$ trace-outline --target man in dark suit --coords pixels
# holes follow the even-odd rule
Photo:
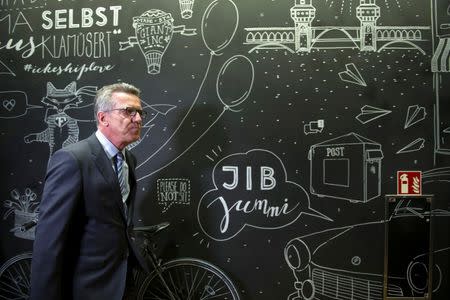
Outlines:
[[[135,169],[136,159],[125,147],[139,139],[143,120],[146,114],[142,109],[140,98],[140,90],[130,84],[118,83],[103,87],[98,91],[95,100],[95,111],[97,123],[97,131],[88,138],[55,152],[49,161],[42,198],[39,210],[39,220],[37,225],[33,251],[31,279],[31,299],[36,300],[52,299],[109,300],[130,298],[132,292],[131,268],[139,264],[145,268],[141,257],[133,244],[131,235],[133,207],[136,189]]]

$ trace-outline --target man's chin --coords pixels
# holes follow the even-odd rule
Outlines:
[[[132,142],[135,142],[141,139],[140,133],[138,134],[136,134],[132,136]]]
[[[136,140],[140,139],[141,135],[141,131],[140,129],[136,129],[134,130],[130,130],[129,133],[132,138]]]

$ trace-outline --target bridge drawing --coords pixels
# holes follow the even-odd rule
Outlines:
[[[312,4],[312,0],[295,0],[295,4],[290,10],[290,15],[294,22],[294,27],[253,27],[243,28],[246,32],[245,44],[254,46],[249,50],[249,54],[258,49],[283,49],[292,53],[309,52],[313,49],[340,49],[349,48],[364,51],[380,52],[386,49],[416,49],[425,54],[423,47],[431,37],[431,26],[378,26],[377,21],[381,14],[380,7],[376,5],[375,0],[360,0],[360,4],[356,9],[356,16],[360,21],[360,26],[311,26],[312,22],[315,18],[316,10]]]

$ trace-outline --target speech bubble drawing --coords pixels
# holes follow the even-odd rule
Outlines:
[[[167,212],[170,207],[174,204],[181,205],[190,205],[190,180],[183,178],[161,178],[157,180],[157,197],[159,205],[163,206],[162,214],[163,213]]]
[[[270,151],[262,149],[254,149],[244,153],[231,154],[219,161],[213,169],[212,178],[215,188],[205,193],[200,200],[197,211],[197,218],[201,229],[210,238],[217,241],[224,241],[232,238],[246,227],[270,230],[283,228],[293,223],[303,214],[309,215],[331,221],[331,219],[310,207],[309,195],[302,186],[287,179],[287,172],[280,158]]]
[[[42,108],[41,106],[30,105],[28,102],[27,93],[20,91],[0,91],[0,119],[11,119],[20,117],[26,114],[29,109]]]

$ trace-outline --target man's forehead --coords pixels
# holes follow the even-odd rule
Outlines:
[[[135,98],[139,99],[139,96],[136,95],[132,93],[130,93],[123,91],[116,91],[112,93],[113,98],[114,97],[123,98]]]
[[[114,99],[116,103],[129,103],[133,102],[136,104],[140,105],[141,99],[137,96],[136,95],[123,92],[116,92],[114,93],[113,94],[113,99]]]

